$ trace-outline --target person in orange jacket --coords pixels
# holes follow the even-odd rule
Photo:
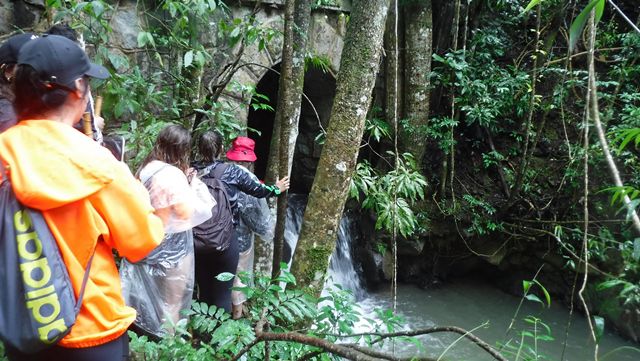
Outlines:
[[[80,48],[68,39],[52,34],[28,42],[20,52],[15,80],[15,107],[19,120],[17,124],[0,135],[0,158],[8,173],[16,198],[24,205],[41,211],[56,241],[68,271],[77,298],[87,264],[93,254],[93,259],[79,314],[69,334],[56,345],[39,353],[27,355],[8,348],[7,355],[10,360],[80,360],[105,361],[124,360],[128,358],[128,338],[126,331],[136,317],[136,311],[124,304],[119,277],[112,250],[133,262],[142,259],[160,243],[164,235],[162,220],[155,215],[147,192],[141,183],[135,179],[125,164],[117,161],[106,149],[72,127],[86,109],[90,77],[105,78],[110,76],[106,69],[91,62]]]

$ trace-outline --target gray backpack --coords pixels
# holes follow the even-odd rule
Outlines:
[[[68,334],[78,315],[93,256],[89,260],[78,299],[76,300],[68,272],[60,253],[57,244],[42,215],[39,211],[22,206],[16,198],[1,161],[0,170],[3,180],[0,186],[0,338],[7,346],[25,353],[35,353],[55,344]]]

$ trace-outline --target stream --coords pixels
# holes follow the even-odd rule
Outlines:
[[[547,325],[552,339],[548,340],[527,338],[522,348],[519,360],[526,360],[527,348],[537,349],[538,360],[560,361],[581,361],[594,360],[594,344],[590,339],[588,322],[582,314],[575,312],[568,327],[569,311],[566,307],[553,302],[549,308],[530,301],[523,302],[517,315],[520,298],[505,293],[483,280],[466,278],[451,281],[436,289],[424,290],[411,285],[399,285],[397,292],[397,314],[404,318],[405,329],[417,329],[435,326],[456,326],[470,331],[494,347],[499,347],[499,343],[511,339],[514,346],[509,350],[514,353],[506,356],[510,360],[516,360],[522,330],[541,336],[547,334],[545,327],[539,323],[535,332],[532,324],[523,321],[531,315]],[[354,267],[351,252],[352,235],[359,227],[347,211],[340,223],[336,248],[332,256],[325,291],[335,283],[352,292],[366,318],[376,319],[375,309],[393,309],[389,288],[373,292],[365,290]],[[419,337],[423,350],[410,343],[387,344],[385,350],[399,356],[426,356],[451,361],[476,361],[495,360],[487,353],[466,339],[459,340],[460,334],[438,333]],[[598,361],[640,361],[640,345],[625,340],[606,329],[599,344]],[[285,257],[290,257],[296,246],[307,196],[299,195],[290,195],[285,237],[287,246]],[[356,332],[369,332],[363,322],[357,326]],[[512,318],[516,320],[507,334]]]
[[[553,341],[537,341],[539,360],[550,360],[579,361],[594,360],[594,345],[590,340],[588,324],[584,315],[574,313],[566,339],[566,350],[563,346],[569,317],[569,310],[561,305],[553,304],[547,309],[538,304],[527,301],[523,303],[512,331],[504,337],[521,299],[505,293],[482,281],[463,279],[445,285],[439,289],[425,290],[409,285],[398,286],[397,311],[406,321],[407,328],[416,329],[436,326],[457,326],[470,331],[488,321],[488,326],[477,329],[473,333],[491,345],[496,346],[497,342],[511,338],[520,339],[519,332],[523,330],[532,331],[533,327],[522,320],[529,315],[541,319],[550,329]],[[640,361],[640,345],[629,342],[606,330],[599,344],[599,361]],[[452,333],[438,333],[419,337],[426,349],[420,353],[414,345],[404,343],[396,346],[396,354],[405,356],[426,355],[437,358],[460,336]],[[469,341],[465,339],[458,342],[446,352],[441,360],[464,360],[475,361],[494,360],[491,356]],[[374,308],[392,309],[392,302],[389,290],[370,293],[359,302],[365,314],[372,315]],[[529,338],[525,343],[534,348],[534,342]],[[515,360],[515,354],[507,359]]]

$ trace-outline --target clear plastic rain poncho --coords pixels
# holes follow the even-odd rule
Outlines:
[[[274,234],[274,229],[275,223],[271,215],[266,199],[253,197],[244,193],[239,193],[237,202],[238,206],[239,220],[236,230],[238,236],[239,248],[240,252],[245,252],[252,246],[256,233],[265,240],[272,241]]]
[[[260,236],[267,241],[272,241],[274,236],[275,221],[269,208],[266,199],[254,197],[243,192],[239,191],[237,200],[238,220],[236,227],[236,231],[238,238],[240,253],[246,252],[252,245],[256,234]],[[245,172],[256,182],[260,182],[256,175],[241,165],[236,165]]]
[[[256,233],[265,241],[272,242],[274,235],[275,221],[269,208],[266,199],[262,198],[257,198],[239,191],[237,202],[239,220],[236,229],[240,253],[237,271],[253,273],[254,253],[254,249],[253,245]],[[232,291],[232,304],[238,305],[246,301],[246,295],[240,291]],[[246,286],[242,282],[238,276],[234,280],[234,287],[242,287]],[[251,174],[252,178],[258,181],[257,177],[244,168],[239,166]]]
[[[156,214],[162,218],[165,226],[165,236],[161,244],[142,260],[136,263],[131,263],[123,259],[120,270],[123,294],[126,304],[137,310],[136,326],[153,335],[161,337],[167,333],[168,329],[162,327],[165,323],[175,324],[184,317],[179,311],[189,309],[194,287],[194,253],[192,228],[210,218],[215,202],[204,183],[194,177],[190,184],[182,170],[159,161],[152,161],[141,170],[140,178],[149,192],[152,205],[156,210]],[[193,208],[192,213],[185,209]]]

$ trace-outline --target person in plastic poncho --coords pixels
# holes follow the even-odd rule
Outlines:
[[[228,313],[232,313],[231,287],[233,286],[233,280],[225,281],[216,280],[215,276],[223,272],[233,273],[238,269],[239,245],[236,231],[230,246],[222,252],[196,253],[196,278],[199,288],[199,300],[225,309]],[[289,188],[289,177],[286,176],[276,181],[275,185],[266,185],[259,182],[252,174],[236,164],[228,164],[219,179],[223,183],[232,210],[234,227],[236,230],[239,223],[238,198],[240,194],[245,193],[257,198],[263,198],[280,195]],[[222,136],[218,132],[209,131],[202,134],[199,139],[198,149],[203,158],[202,162],[194,164],[199,171],[203,178],[212,177],[217,167],[225,164],[218,159],[222,151]],[[249,137],[237,137],[233,143],[233,149],[243,155],[248,156],[247,161],[255,162],[255,155],[253,151],[255,144]]]
[[[266,241],[272,241],[274,236],[274,229],[275,221],[265,199],[255,197],[239,191],[237,200],[238,222],[235,228],[237,235],[239,251],[239,257],[236,275],[233,285],[236,289],[248,286],[242,280],[246,276],[241,273],[252,273],[254,261],[254,241],[256,233]],[[238,137],[232,142],[232,146],[226,153],[227,159],[237,165],[255,182],[261,182],[253,173],[254,162],[258,159],[254,151],[255,143],[252,139],[245,137]],[[242,318],[243,305],[247,298],[244,292],[237,290],[233,290],[231,295],[232,305],[232,317],[236,319]]]
[[[195,171],[188,169],[191,138],[189,132],[183,127],[176,125],[169,125],[160,132],[153,149],[147,157],[138,173],[139,178],[148,190],[155,213],[163,220],[166,234],[160,246],[140,262],[133,264],[124,260],[121,266],[121,274],[125,301],[139,312],[134,325],[145,333],[159,337],[171,332],[175,324],[184,317],[179,311],[189,309],[194,286],[194,250],[192,228],[210,218],[212,214],[211,210],[215,203],[204,184],[194,175]]]
[[[254,240],[256,234],[266,241],[272,241],[274,236],[274,221],[266,200],[263,198],[260,199],[244,193],[239,193],[237,203],[239,216],[239,220],[236,230],[238,240],[239,252],[240,250],[237,270],[233,285],[235,287],[241,288],[247,286],[242,282],[243,272],[252,273],[254,262]],[[231,295],[232,305],[232,315],[234,319],[242,318],[243,305],[247,298],[244,292],[237,290],[233,290]],[[252,176],[257,182],[259,180],[251,171],[239,164],[240,167]]]

